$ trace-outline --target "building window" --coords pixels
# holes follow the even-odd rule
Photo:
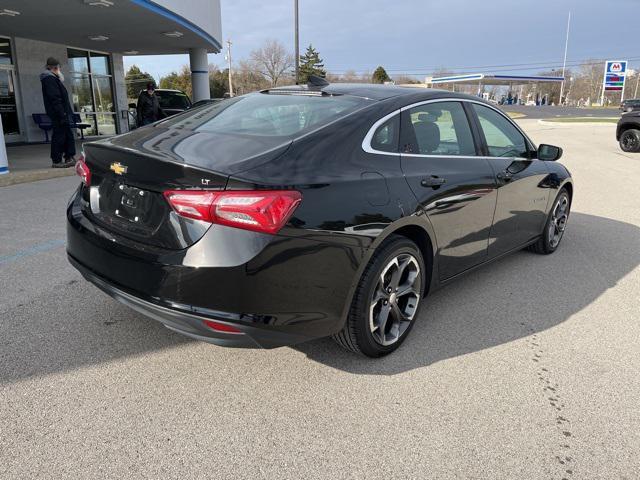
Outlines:
[[[86,131],[86,135],[112,135],[116,133],[115,110],[115,103],[113,91],[113,80],[110,63],[110,58],[108,54],[75,49],[68,49],[70,86],[73,108],[75,112],[80,114],[83,121],[93,126]]]

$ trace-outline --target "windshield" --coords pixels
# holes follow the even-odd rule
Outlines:
[[[233,134],[250,136],[294,138],[302,134],[325,125],[368,105],[373,101],[357,97],[345,96],[319,96],[256,93],[219,102],[198,109],[193,115],[181,115],[177,118],[166,121],[164,125],[178,127],[188,127],[198,131],[222,134]]]
[[[183,93],[179,92],[175,92],[161,91],[156,90],[155,94],[159,97],[159,101],[161,108],[166,109],[188,109],[191,103],[187,95]]]

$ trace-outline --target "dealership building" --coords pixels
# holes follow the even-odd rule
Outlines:
[[[0,5],[0,111],[6,144],[40,142],[46,137],[33,118],[33,114],[44,114],[40,77],[48,57],[54,57],[61,62],[73,109],[89,127],[84,131],[85,135],[98,136],[125,132],[128,128],[128,105],[123,56],[162,54],[189,54],[194,101],[209,98],[208,65],[207,54],[221,51],[221,23],[220,0],[1,0]]]

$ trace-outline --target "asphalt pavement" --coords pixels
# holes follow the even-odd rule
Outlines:
[[[566,149],[563,160],[575,177],[575,197],[568,229],[558,252],[546,257],[523,251],[470,274],[427,299],[410,337],[396,354],[376,361],[348,354],[328,339],[271,351],[227,349],[185,339],[110,299],[85,281],[66,263],[64,206],[78,182],[75,178],[61,178],[0,188],[0,479],[48,478],[385,479],[634,479],[640,478],[640,188],[640,155],[623,154],[614,140],[615,125],[542,125],[530,119],[520,122],[536,141],[557,144]]]

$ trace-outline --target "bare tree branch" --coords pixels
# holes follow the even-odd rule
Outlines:
[[[294,66],[294,59],[292,54],[286,51],[285,47],[281,43],[276,40],[269,40],[265,42],[264,46],[251,52],[251,61],[259,72],[271,82],[271,86],[275,87],[282,78],[283,74]]]

